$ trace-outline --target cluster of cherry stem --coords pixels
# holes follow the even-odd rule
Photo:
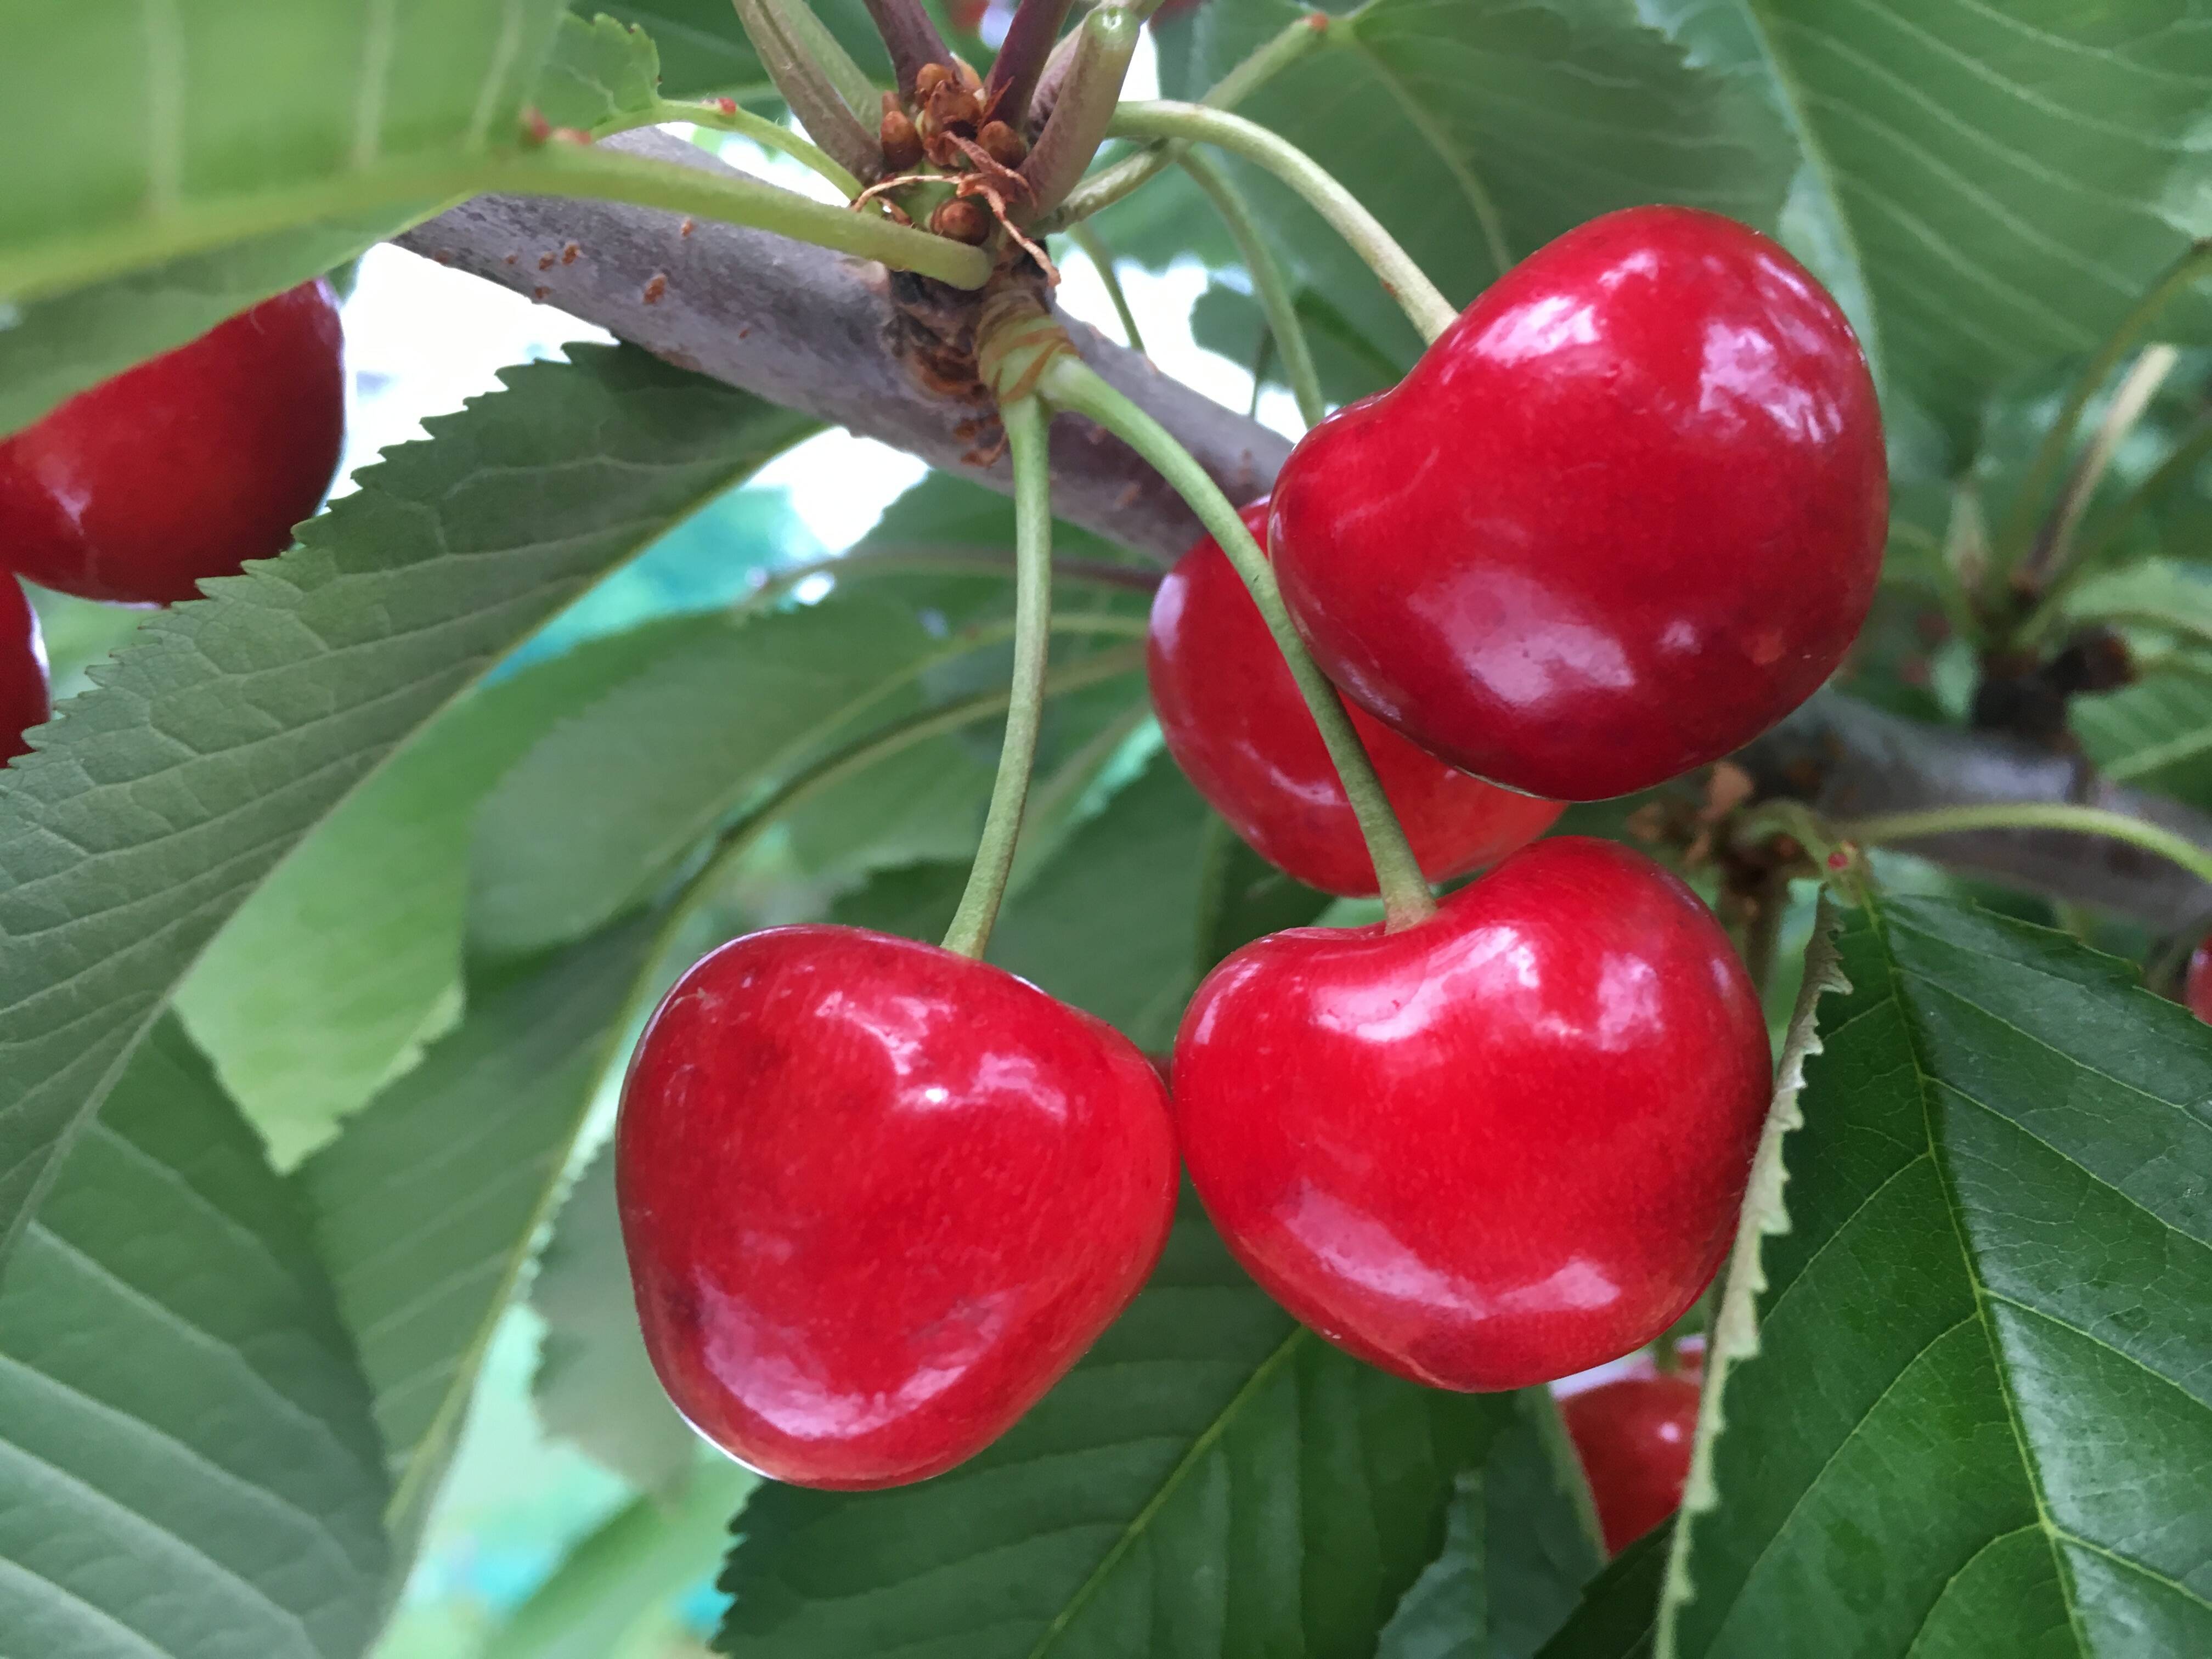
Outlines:
[[[1413,926],[1435,913],[1435,900],[1340,700],[1297,635],[1264,553],[1222,489],[1173,435],[1085,365],[1029,288],[1008,287],[985,305],[978,360],[999,403],[1015,486],[1017,599],[1011,689],[934,710],[830,759],[793,781],[738,827],[691,884],[702,892],[772,818],[899,748],[1004,712],[1006,738],[974,868],[944,945],[969,957],[981,955],[1011,877],[1047,698],[1139,665],[1138,646],[1100,652],[1057,676],[1048,670],[1048,637],[1073,624],[1051,612],[1050,416],[1081,415],[1130,446],[1179,494],[1241,574],[1277,643],[1333,758],[1372,859],[1389,929]],[[1206,149],[1218,150],[1267,172],[1294,191],[1360,256],[1425,339],[1433,342],[1455,318],[1455,308],[1374,216],[1308,154],[1230,108],[1325,41],[1340,22],[1318,12],[1299,19],[1261,46],[1196,103],[1121,101],[1133,28],[1161,0],[1104,0],[1056,52],[1055,114],[1085,146],[1055,200],[1030,203],[1029,232],[1070,234],[1103,274],[1133,346],[1136,325],[1085,220],[1177,166],[1217,209],[1245,267],[1303,420],[1310,426],[1326,413],[1318,375],[1287,281],[1249,210]],[[2031,644],[2062,615],[2059,601],[2112,544],[2129,514],[2212,450],[2212,425],[2175,453],[2083,549],[2075,532],[2116,449],[2174,363],[2168,348],[2144,351],[2040,519],[2035,512],[2074,448],[2074,434],[2092,399],[2165,307],[2212,263],[2212,245],[2197,245],[2142,298],[2081,373],[2032,464],[1999,544],[2014,617],[2001,629],[2012,644]],[[990,288],[1002,264],[986,250],[910,228],[852,167],[788,129],[722,100],[702,105],[660,103],[609,122],[605,131],[679,118],[740,135],[797,159],[838,188],[852,208],[844,213],[769,185],[720,181],[699,200],[696,188],[624,176],[617,193],[642,203],[695,210],[859,255],[963,289]],[[2168,830],[2121,814],[2057,803],[1959,806],[1825,828],[1793,816],[1790,829],[1811,847],[1886,842],[1984,829],[2057,829],[2128,840],[2212,880],[2212,854]],[[800,0],[738,0],[738,13],[789,103],[834,126],[871,85]],[[1045,56],[1070,0],[1024,0],[994,73],[1054,75]],[[869,0],[903,81],[939,42],[913,0]],[[1108,167],[1086,173],[1091,153],[1106,138],[1133,140],[1139,148]],[[606,193],[607,180],[579,179],[577,193]],[[1006,218],[1008,237],[1024,248],[1036,246]]]

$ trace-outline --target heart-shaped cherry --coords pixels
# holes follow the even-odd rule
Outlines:
[[[1307,434],[1282,471],[1274,494],[1272,550],[1286,604],[1323,670],[1354,699],[1431,752],[1476,775],[1542,797],[1591,800],[1642,789],[1730,752],[1805,700],[1838,664],[1871,604],[1887,531],[1887,468],[1875,392],[1854,334],[1831,296],[1779,246],[1730,220],[1679,208],[1638,208],[1606,216],[1561,237],[1507,273],[1451,325],[1397,388],[1340,411]]]
[[[1103,1024],[999,969],[923,944],[854,928],[822,925],[777,928],[737,940],[698,962],[667,995],[640,1043],[625,1085],[617,1140],[619,1211],[645,1341],[663,1384],[688,1421],[734,1458],[778,1480],[839,1490],[915,1481],[960,1463],[1008,1429],[1073,1364],[1132,1298],[1158,1256],[1171,1224],[1177,1186],[1172,1131],[1163,1082],[1138,1048]]]
[[[0,574],[0,763],[30,750],[21,734],[50,718],[48,674],[36,615],[19,582]]]
[[[1152,699],[1170,750],[1200,793],[1263,856],[1308,885],[1343,896],[1372,896],[1378,885],[1358,825],[1322,738],[1255,603],[1218,544],[1206,537],[1192,548],[1164,577],[1152,609],[1147,663]],[[1356,708],[1347,710],[1424,872],[1437,881],[1492,863],[1549,829],[1561,805],[1497,788],[1442,763]],[[1264,544],[1268,506],[1263,501],[1243,509],[1246,524]]]
[[[1624,1375],[1562,1398],[1559,1410],[1589,1482],[1606,1549],[1615,1554],[1670,1516],[1680,1505],[1692,1458],[1700,1392],[1698,1355],[1684,1354],[1680,1369],[1663,1373],[1648,1356],[1638,1356]]]
[[[198,579],[238,573],[244,561],[274,557],[291,544],[293,526],[315,512],[339,461],[345,428],[342,340],[337,297],[320,279],[291,289],[228,319],[199,338],[82,392],[0,445],[0,563],[46,586],[97,600],[159,604],[196,597]]]
[[[1691,1305],[1727,1251],[1768,1097],[1768,1037],[1753,988],[1720,926],[1686,887],[1640,854],[1607,842],[1562,836],[1534,843],[1443,902],[1435,917],[1401,930],[1305,928],[1271,935],[1227,957],[1201,985],[1181,1025],[1173,1066],[1174,1104],[1185,1162],[1200,1195],[1231,1249],[1265,1288],[1301,1320],[1352,1353],[1417,1382],[1463,1391],[1517,1389],[1587,1369],[1650,1341]]]

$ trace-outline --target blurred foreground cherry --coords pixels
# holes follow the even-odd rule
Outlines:
[[[274,296],[191,342],[73,397],[34,425],[0,442],[0,564],[46,586],[94,600],[160,605],[194,597],[200,579],[238,573],[245,561],[273,557],[291,545],[293,527],[317,510],[339,462],[344,432],[343,341],[336,295],[320,279]]]
[[[37,617],[20,583],[0,574],[0,763],[29,751],[21,734],[30,727],[43,723],[50,714],[48,677]]]

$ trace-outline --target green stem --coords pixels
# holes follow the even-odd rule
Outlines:
[[[15,256],[0,255],[0,297],[21,302],[206,249],[320,220],[420,204],[426,219],[452,203],[484,192],[616,201],[757,228],[935,278],[965,290],[981,288],[992,274],[988,252],[740,175],[654,161],[594,147],[555,143],[520,155],[405,162],[301,188],[196,204],[192,211],[158,222],[137,221]]]
[[[1213,144],[1270,172],[1300,195],[1363,259],[1426,341],[1434,341],[1457,319],[1457,311],[1374,216],[1345,186],[1303,151],[1268,129],[1234,114],[1199,105],[1167,102],[1122,104],[1109,131],[1115,137],[1182,140]]]
[[[1048,665],[1052,520],[1047,419],[1036,397],[1024,397],[1000,408],[1015,482],[1017,583],[1015,653],[1007,720],[993,793],[970,877],[943,945],[947,951],[980,959],[997,917],[1012,864],[1035,761]]]
[[[1249,208],[1214,162],[1183,146],[1174,146],[1178,161],[1214,206],[1237,246],[1267,319],[1271,337],[1281,356],[1285,375],[1306,426],[1310,427],[1322,420],[1327,410],[1309,341],[1280,265],[1267,243]]]
[[[2008,803],[1950,807],[1879,816],[1832,826],[1833,834],[1842,838],[1875,845],[1935,836],[1980,830],[2046,830],[2098,836],[2128,842],[2175,863],[2207,883],[2212,883],[2212,852],[2174,832],[2136,817],[2104,809],[2060,803]]]
[[[1130,349],[1143,355],[1146,349],[1139,326],[1117,273],[1111,253],[1089,225],[1079,222],[1069,226],[1066,234],[1094,266],[1107,290]]]
[[[2179,360],[2179,352],[2171,345],[2157,344],[2146,348],[2118,386],[2103,418],[2064,483],[2057,501],[2011,577],[2015,592],[2028,599],[2039,595],[2071,558],[2078,523],[2121,444],[2132,431]]]
[[[1329,21],[1324,14],[1312,13],[1289,25],[1255,50],[1205,94],[1201,101],[1206,106],[1226,109],[1237,106],[1276,75],[1324,42]],[[1119,201],[1164,172],[1172,162],[1165,145],[1155,143],[1092,176],[1083,186],[1071,192],[1060,208],[1045,220],[1048,228],[1062,229]]]
[[[1395,930],[1414,925],[1435,915],[1435,902],[1373,767],[1334,689],[1314,662],[1290,619],[1266,556],[1246,528],[1240,514],[1200,464],[1165,429],[1072,354],[1062,351],[1044,369],[1038,389],[1050,406],[1084,415],[1130,446],[1178,492],[1230,558],[1252,593],[1319,728],[1368,847],[1385,908],[1386,927]]]
[[[2075,382],[2056,421],[2042,439],[2017,494],[2000,542],[2006,564],[2029,540],[2042,500],[2072,447],[2073,434],[2084,409],[2126,354],[2171,301],[2212,264],[2212,240],[2193,243],[2129,310]]]
[[[849,200],[861,193],[862,186],[857,177],[818,147],[781,124],[738,106],[733,99],[728,109],[714,103],[680,102],[661,100],[645,111],[611,120],[593,130],[594,139],[639,127],[680,121],[742,137],[796,160],[832,184]]]

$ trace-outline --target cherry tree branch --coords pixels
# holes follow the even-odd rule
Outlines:
[[[1012,472],[1004,455],[983,467],[975,456],[996,440],[990,404],[951,398],[900,345],[890,276],[882,266],[771,234],[653,211],[589,202],[491,196],[475,198],[415,228],[400,245],[558,307],[677,363],[909,452],[937,466],[1012,495]],[[1051,434],[1058,515],[1140,552],[1170,559],[1202,533],[1180,497],[1129,449],[1085,421],[1061,417]],[[1262,494],[1289,451],[1289,441],[1163,374],[1146,358],[1110,342],[1085,325],[1062,319],[1085,360],[1112,385],[1176,434],[1236,502]],[[727,168],[707,152],[659,132],[639,131],[605,141],[609,147],[711,170]]]
[[[668,360],[905,450],[1010,495],[1012,473],[1004,457],[984,467],[974,457],[992,411],[933,386],[899,344],[890,278],[881,267],[760,232],[700,222],[687,233],[674,215],[572,199],[492,198],[473,199],[401,238],[404,246],[556,306]],[[1766,798],[1801,799],[1836,821],[1982,802],[2075,802],[2136,815],[2212,848],[2212,818],[2174,801],[2102,781],[2078,761],[2003,738],[1910,722],[1836,694],[1824,694],[1737,756]],[[2177,933],[2212,922],[2212,887],[2142,848],[2099,837],[2051,830],[1983,830],[1925,838],[1911,849],[1938,862],[2065,901],[2101,907]],[[1052,431],[1054,506],[1059,515],[1164,562],[1200,533],[1178,495],[1132,452],[1086,422],[1063,416]],[[1079,323],[1066,324],[1086,362],[1191,450],[1235,501],[1265,492],[1289,450],[1283,437],[1209,400]],[[662,133],[640,132],[607,142],[623,149],[713,169],[721,162]]]

